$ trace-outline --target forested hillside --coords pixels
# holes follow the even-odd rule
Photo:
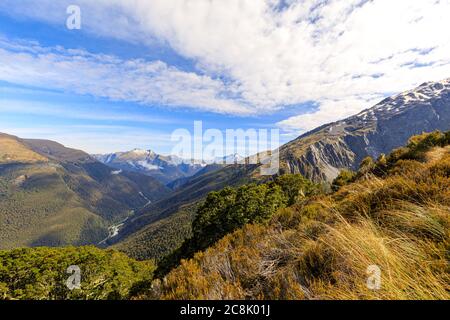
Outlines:
[[[450,79],[436,82],[427,82],[414,89],[389,97],[372,107],[346,119],[324,125],[304,134],[280,147],[280,174],[300,174],[317,183],[331,183],[343,169],[357,170],[362,160],[368,156],[377,158],[384,153],[390,153],[393,149],[405,145],[410,137],[417,134],[438,130],[445,131],[450,130]],[[128,221],[115,241],[119,242],[118,247],[128,252],[133,252],[133,256],[140,258],[160,258],[162,251],[148,250],[140,244],[141,240],[147,241],[148,247],[153,248],[157,245],[152,234],[162,232],[169,224],[181,234],[187,235],[188,226],[178,223],[186,217],[184,206],[205,198],[208,192],[219,190],[227,186],[236,187],[246,183],[263,181],[269,177],[260,175],[260,165],[230,165],[220,169],[190,178],[167,199],[141,210],[137,215]],[[166,241],[165,248],[175,248],[181,244],[177,236],[170,244]]]
[[[230,165],[222,170],[207,171],[201,175],[193,177],[180,188],[172,193],[166,198],[156,202],[138,211],[125,225],[117,237],[111,240],[113,247],[125,252],[138,259],[158,259],[176,249],[185,239],[191,235],[191,224],[194,218],[194,213],[209,192],[227,187],[236,187],[253,181],[246,176],[255,166]]]
[[[28,140],[0,133],[0,249],[6,249],[27,246],[55,246],[96,244],[108,236],[108,227],[130,216],[134,211],[166,196],[171,191],[153,178],[135,173],[129,172],[118,173],[81,151],[67,148],[55,142],[43,140]]]
[[[137,262],[115,251],[90,248],[40,249],[21,249],[0,252],[0,294],[5,299],[19,298],[48,299],[246,299],[449,299],[450,208],[450,133],[435,132],[412,137],[407,145],[377,159],[367,158],[363,160],[358,171],[343,171],[335,180],[332,187],[333,192],[328,192],[298,175],[287,175],[263,184],[252,184],[210,193],[205,201],[200,204],[194,216],[190,238],[170,255],[154,264],[150,262]],[[64,287],[67,266],[75,264],[87,272],[82,290],[67,291]],[[367,286],[368,273],[374,266],[380,270],[380,287],[376,289]]]
[[[300,175],[284,175],[272,182],[261,184],[250,184],[237,188],[228,187],[218,192],[211,192],[196,212],[195,218],[192,224],[192,236],[186,239],[180,247],[160,261],[157,272],[158,276],[162,276],[179,263],[181,259],[191,258],[196,252],[206,249],[224,236],[247,224],[256,223],[265,223],[280,209],[293,204],[320,191],[319,186],[314,184]]]

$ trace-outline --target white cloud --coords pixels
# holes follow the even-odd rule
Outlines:
[[[47,0],[2,0],[0,3],[0,11],[8,15],[21,19],[33,19],[49,23],[61,28],[65,28],[68,15],[66,9],[71,5],[77,5],[81,7],[82,27],[83,31],[96,35],[121,39],[135,43],[141,43],[144,39],[146,43],[153,43],[154,39],[151,38],[146,30],[140,28],[140,22],[133,18],[133,13],[128,12],[123,5],[124,1],[108,0]]]
[[[227,99],[226,95],[233,94],[234,86],[225,85],[222,81],[193,73],[183,72],[160,61],[149,62],[142,60],[122,60],[116,57],[102,54],[91,54],[82,50],[76,50],[42,47],[37,44],[12,42],[4,39],[0,39],[0,79],[11,83],[63,90],[80,94],[85,94],[117,100],[135,102],[148,105],[159,104],[171,107],[184,107],[224,113],[241,114],[247,114],[253,112],[244,103],[231,99]]]
[[[344,119],[358,113],[362,110],[373,106],[384,97],[376,95],[371,98],[367,96],[367,99],[356,97],[350,97],[340,100],[322,100],[319,105],[317,111],[292,117],[278,123],[278,125],[288,131],[297,132],[295,131],[304,132],[312,130],[325,123],[330,123],[340,119]]]
[[[353,0],[323,0],[283,1],[290,5],[280,8],[277,0],[171,0],[115,0],[89,1],[76,1],[82,7],[84,30],[103,36],[108,36],[135,42],[150,43],[156,39],[167,43],[179,53],[196,61],[198,69],[207,76],[183,73],[168,66],[145,63],[148,68],[158,70],[159,85],[149,85],[153,89],[162,89],[149,92],[150,101],[159,98],[162,103],[187,105],[218,112],[244,113],[273,112],[279,108],[308,101],[316,101],[319,109],[312,113],[293,117],[280,123],[283,128],[304,131],[329,121],[333,121],[362,110],[386,94],[406,90],[425,81],[450,77],[450,38],[445,34],[450,28],[450,0],[375,0],[371,1]],[[91,74],[87,68],[80,69],[96,82],[104,75],[119,74],[125,81],[107,80],[105,85],[90,82],[96,90],[89,93],[121,98],[146,100],[140,95],[148,80],[136,65],[144,63],[119,61],[125,66],[116,67],[114,61],[106,62],[92,58],[95,62]],[[56,6],[61,9],[68,1],[41,0],[37,8],[33,1],[20,1],[30,6],[22,13],[16,1],[4,0],[4,4],[15,7],[11,14],[32,17],[54,23],[63,21],[59,14],[47,15]],[[72,57],[58,66],[64,71],[64,66],[74,63]],[[229,79],[228,84],[214,79],[217,74]],[[53,55],[35,62],[45,63]],[[74,86],[81,94],[87,89]],[[133,81],[137,73],[141,81]],[[84,57],[77,63],[86,64]]]

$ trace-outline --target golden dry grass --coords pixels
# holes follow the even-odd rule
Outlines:
[[[18,162],[23,163],[27,163],[46,162],[49,160],[42,156],[31,150],[21,143],[13,138],[0,136],[0,164],[13,163]]]
[[[448,148],[433,148],[426,156],[427,162],[403,160],[397,162],[383,178],[369,174],[331,195],[324,195],[279,211],[268,225],[248,225],[241,230],[227,236],[204,252],[197,253],[193,259],[185,261],[162,280],[156,280],[150,290],[139,294],[138,298],[181,299],[450,299],[449,261],[450,243],[450,152]],[[380,289],[369,288],[367,283],[371,275],[367,271],[374,265],[381,270]]]

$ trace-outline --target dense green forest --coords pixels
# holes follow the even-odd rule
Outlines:
[[[26,165],[18,164],[0,168],[0,248],[4,249],[8,248],[34,246],[60,246],[72,244],[81,245],[98,242],[108,236],[107,223],[93,210],[91,211],[74,191],[67,187],[61,167],[46,165]]]
[[[50,299],[54,300],[73,299],[127,299],[134,290],[144,283],[148,283],[152,277],[154,266],[152,262],[138,262],[117,251],[109,250],[103,250],[93,247],[69,247],[65,248],[39,248],[17,249],[9,251],[0,251],[0,299]],[[74,265],[80,267],[81,289],[69,290],[66,283],[72,273],[67,273],[68,267]]]
[[[134,218],[130,220],[115,239],[112,247],[138,260],[155,259],[161,259],[179,247],[185,239],[192,235],[191,225],[195,217],[197,209],[210,192],[220,190],[226,187],[236,187],[256,181],[263,182],[259,179],[248,178],[255,165],[228,165],[217,171],[217,165],[202,174],[191,177],[184,185],[169,196],[137,212]]]
[[[153,223],[148,227],[143,230],[140,230],[134,233],[133,236],[122,241],[111,247],[117,250],[123,252],[129,256],[138,260],[148,260],[150,256],[155,259],[161,259],[173,251],[177,249],[184,240],[192,236],[192,223],[195,218],[199,202],[194,203],[181,206],[176,213]]]

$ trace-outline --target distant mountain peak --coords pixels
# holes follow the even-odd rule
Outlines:
[[[293,141],[282,147],[281,152],[283,170],[286,172],[299,173],[317,181],[332,180],[341,169],[348,168],[356,169],[362,159],[367,156],[377,157],[382,153],[388,153],[393,149],[405,144],[410,136],[436,130],[446,131],[450,129],[450,78],[435,82],[426,82],[415,88],[387,98],[374,106],[346,119],[322,126],[301,136]]]
[[[186,160],[172,155],[166,156],[160,155],[151,150],[147,150],[136,148],[126,152],[120,152],[102,155],[93,155],[97,160],[115,169],[138,172],[151,176],[166,184],[177,179],[188,177],[195,174],[204,167],[204,164],[198,164],[194,161]]]
[[[338,122],[334,124],[334,128],[330,132],[336,131],[338,127],[347,124],[354,124],[359,121],[361,125],[368,125],[371,123],[375,123],[379,120],[396,116],[408,110],[408,108],[428,105],[432,104],[434,99],[440,99],[445,94],[450,92],[450,78],[441,81],[433,82],[426,82],[415,88],[387,98],[370,108],[362,111],[358,114]]]
[[[136,148],[132,150],[127,152],[122,152],[122,154],[133,154],[137,156],[148,157],[154,157],[158,156],[158,154],[151,150],[147,150],[139,148]]]
[[[238,153],[234,153],[222,157],[218,157],[212,161],[213,163],[218,164],[228,164],[241,163],[246,159]]]
[[[147,150],[142,149],[138,148],[136,148],[130,151],[131,153],[140,154],[146,154],[151,153]]]
[[[0,248],[19,246],[53,246],[91,244],[98,243],[108,234],[107,226],[128,216],[131,211],[144,206],[150,201],[156,201],[167,196],[171,191],[154,178],[132,172],[123,172],[119,170],[113,170],[82,151],[68,148],[56,142],[47,140],[24,139],[0,133],[0,217]],[[16,232],[16,226],[20,226],[20,232]]]

